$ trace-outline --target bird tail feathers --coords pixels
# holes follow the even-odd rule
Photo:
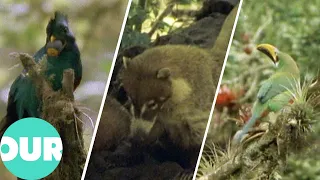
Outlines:
[[[245,125],[242,130],[237,132],[234,137],[234,140],[238,142],[240,142],[242,139],[244,135],[248,133],[251,127],[253,127],[253,126],[257,120],[259,116],[253,115]]]

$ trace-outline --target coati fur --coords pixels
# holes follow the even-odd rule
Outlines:
[[[220,73],[227,49],[233,25],[237,12],[237,8],[234,8],[227,18],[213,48],[209,51],[204,50],[196,47],[181,45],[167,45],[155,47],[144,51],[143,53],[131,59],[123,59],[123,67],[118,76],[121,84],[129,98],[130,112],[133,116],[131,120],[129,137],[143,141],[147,144],[154,142],[164,143],[163,139],[171,145],[164,147],[173,156],[180,156],[179,160],[188,160],[182,164],[190,163],[195,165],[209,117],[210,112]],[[214,138],[210,132],[207,139]],[[172,146],[176,146],[176,151],[172,151]]]
[[[140,46],[133,46],[123,50],[123,51],[118,54],[117,58],[112,74],[111,81],[109,86],[108,95],[109,96],[113,97],[122,104],[125,104],[126,100],[127,102],[127,97],[125,92],[121,86],[120,87],[120,83],[118,80],[118,75],[123,65],[122,62],[123,62],[122,59],[123,57],[127,57],[132,58],[140,54],[145,50],[146,50],[146,47]]]
[[[129,112],[118,102],[114,99],[110,97],[107,96],[104,107],[96,136],[95,141],[93,148],[93,151],[110,150],[111,150],[117,147],[121,142],[123,140],[129,135],[130,127],[130,122],[131,116]]]
[[[156,47],[149,49],[132,59],[125,59],[123,68],[119,75],[120,80],[131,102],[130,112],[135,117],[131,120],[130,131],[130,137],[134,137],[138,134],[145,134],[144,140],[151,143],[161,137],[161,135],[166,134],[172,143],[181,149],[185,150],[200,146],[202,142],[209,115],[215,92],[215,88],[217,84],[213,77],[212,68],[214,65],[208,52],[197,47],[178,45],[166,45]]]

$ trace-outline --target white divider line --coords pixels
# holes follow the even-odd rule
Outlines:
[[[209,118],[205,132],[202,144],[200,150],[196,166],[193,177],[193,180],[195,180],[199,166],[202,154],[206,140],[212,118],[212,116],[215,106],[215,104],[220,87],[226,64],[232,42],[235,31],[237,25],[238,19],[242,5],[243,0],[240,0],[240,2],[238,8],[237,13],[234,24],[232,32],[230,38],[226,54],[224,60],[224,64],[223,64],[219,80],[215,95],[213,102],[212,109],[211,109]]]
[[[81,180],[84,180],[88,166],[94,143],[100,120],[104,106],[105,101],[109,87],[113,71],[117,57],[120,46],[122,40],[123,34],[125,27],[127,19],[130,9],[132,1],[133,0],[129,0],[128,3],[123,21],[117,44],[117,46],[114,55],[112,64],[110,70],[107,82],[101,104],[95,127],[94,129],[93,136],[91,141],[89,150],[87,156],[85,165],[83,171]]]

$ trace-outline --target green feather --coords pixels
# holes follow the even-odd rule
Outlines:
[[[285,91],[277,95],[268,101],[268,107],[269,111],[273,112],[277,112],[281,110],[284,106],[288,105],[288,103],[292,98],[292,96],[290,92],[289,91]]]
[[[292,90],[297,79],[293,75],[292,73],[284,72],[276,72],[276,73],[272,75],[269,79],[264,82],[260,88],[258,93],[257,98],[262,104],[267,102],[267,101],[280,93],[281,93],[288,90],[288,89]]]
[[[35,117],[39,117],[39,113],[38,109],[39,105],[39,101],[36,95],[36,90],[34,85],[30,78],[27,77],[23,75],[20,75],[14,82],[11,87],[10,91],[9,96],[13,97],[13,101],[15,102],[16,110],[17,115],[19,119],[23,118],[25,113],[29,114],[31,116]]]

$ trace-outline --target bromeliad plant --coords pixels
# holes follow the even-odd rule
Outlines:
[[[312,145],[308,139],[312,132],[313,126],[319,121],[320,113],[319,109],[320,99],[320,95],[309,91],[315,85],[306,81],[301,84],[299,80],[295,80],[293,86],[294,88],[289,91],[293,101],[284,107],[276,116],[274,123],[270,123],[265,132],[256,134],[250,134],[247,138],[243,140],[240,146],[234,146],[232,145],[228,148],[227,153],[217,149],[215,146],[211,146],[211,152],[206,155],[204,154],[200,162],[198,174],[199,179],[258,179],[265,178],[269,179],[280,178],[287,162],[287,157],[295,153],[302,152]]]

